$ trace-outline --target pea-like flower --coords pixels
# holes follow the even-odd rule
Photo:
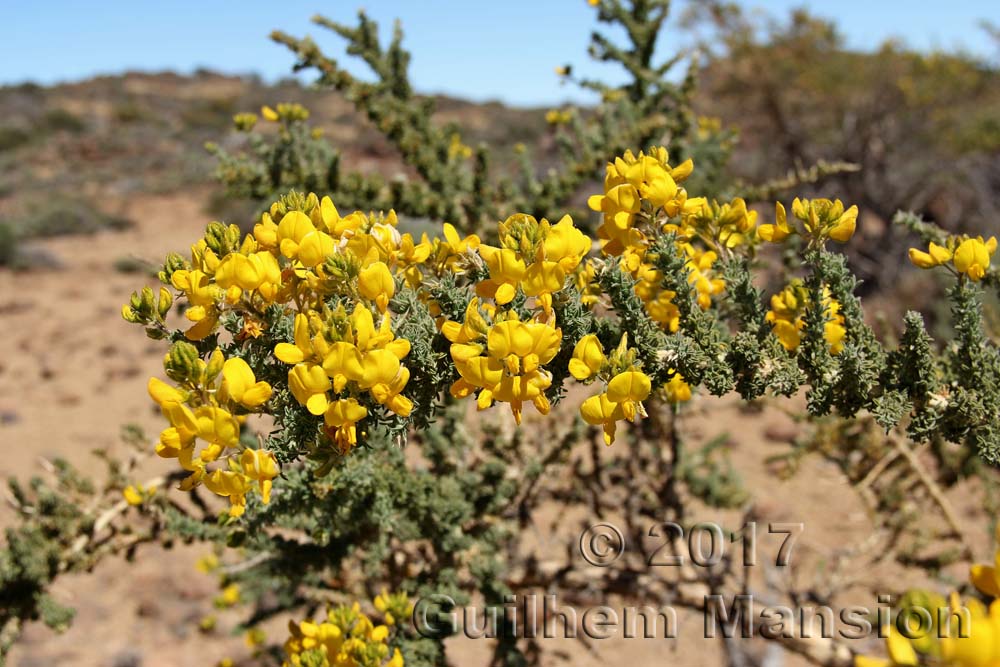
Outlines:
[[[776,222],[773,224],[763,224],[759,226],[757,232],[759,237],[767,242],[779,243],[783,241],[795,232],[794,228],[788,224],[786,210],[784,206],[781,202],[776,202],[775,209],[775,214]]]
[[[909,248],[909,260],[916,266],[923,269],[928,269],[946,264],[951,261],[953,257],[953,250],[930,241],[927,253],[916,248]]]
[[[467,309],[464,323],[448,321],[441,330],[451,342],[451,356],[461,378],[451,386],[451,394],[460,398],[478,390],[477,405],[480,410],[490,407],[494,401],[508,403],[516,422],[521,423],[523,403],[530,401],[541,414],[548,414],[551,405],[544,392],[551,385],[552,375],[541,366],[552,360],[559,351],[561,340],[561,331],[548,322],[521,321],[516,313],[497,314],[496,320],[489,325],[480,312],[478,299],[473,299]]]
[[[958,245],[954,252],[953,260],[955,268],[959,273],[967,276],[974,281],[978,281],[985,277],[986,273],[990,266],[990,261],[997,248],[997,241],[994,236],[985,242],[981,236],[976,238],[967,238]]]
[[[605,391],[585,400],[580,408],[581,415],[588,424],[603,426],[605,442],[609,445],[613,443],[617,428],[617,422],[623,420],[634,421],[638,416],[647,416],[642,401],[646,400],[652,391],[651,378],[644,373],[636,360],[635,351],[628,348],[627,335],[623,335],[617,348],[607,355],[596,335],[586,335],[576,344],[569,366],[570,373],[578,380],[585,382],[599,376],[607,381]]]
[[[807,236],[819,242],[831,239],[840,243],[847,243],[854,234],[858,219],[858,206],[844,207],[844,203],[837,199],[800,199],[796,197],[792,204],[792,214],[801,222]],[[785,207],[780,205],[775,207],[777,223],[770,232],[761,233],[761,237],[768,241],[765,234],[770,235],[775,242],[784,239],[791,231],[785,216]]]
[[[570,216],[565,216],[554,226],[544,219],[540,221],[529,215],[515,214],[499,225],[500,247],[481,244],[478,249],[490,272],[490,278],[477,284],[477,295],[494,299],[498,305],[505,305],[513,300],[520,288],[526,297],[535,297],[547,313],[551,306],[551,295],[563,288],[568,276],[574,272],[591,248],[591,240],[576,228]]]
[[[809,303],[809,294],[801,280],[793,280],[783,291],[771,297],[771,308],[766,315],[766,321],[771,323],[773,331],[785,349],[795,351],[799,346],[801,339],[801,332],[805,325],[804,316]],[[845,320],[840,311],[840,304],[829,295],[829,291],[825,287],[823,303],[826,320],[824,327],[824,337],[832,354],[837,354],[843,349],[843,339],[846,335]]]
[[[387,265],[383,262],[378,261],[361,270],[358,279],[358,285],[359,291],[363,297],[376,303],[380,312],[386,312],[389,302],[395,293],[395,283]]]

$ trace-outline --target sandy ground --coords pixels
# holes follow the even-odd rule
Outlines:
[[[165,196],[141,198],[127,213],[138,224],[128,231],[47,240],[36,246],[57,260],[60,268],[20,273],[0,271],[0,318],[7,333],[0,357],[0,441],[7,475],[21,478],[41,472],[39,457],[65,457],[86,472],[99,473],[104,465],[90,453],[97,448],[124,455],[120,434],[123,424],[138,424],[152,439],[162,426],[145,390],[146,378],[161,371],[163,347],[120,319],[120,306],[146,277],[114,271],[115,260],[131,256],[157,263],[168,250],[184,251],[209,222],[198,197]],[[239,617],[235,612],[223,612],[210,642],[197,634],[198,619],[213,611],[211,601],[218,592],[213,578],[195,571],[193,562],[205,547],[178,547],[171,550],[143,548],[132,565],[119,560],[102,562],[93,573],[60,579],[53,594],[79,611],[73,627],[60,636],[37,623],[29,625],[10,658],[13,666],[72,665],[103,667],[143,667],[211,665],[226,655],[238,660],[249,653],[241,638],[226,634]],[[802,522],[806,527],[796,554],[797,567],[787,574],[808,582],[823,577],[832,555],[857,547],[871,535],[873,523],[835,466],[817,457],[807,458],[800,473],[786,481],[777,481],[763,459],[788,447],[767,434],[794,429],[782,414],[748,415],[737,409],[733,400],[717,400],[685,424],[686,436],[695,443],[728,432],[732,458],[749,488],[755,489],[760,520]],[[584,644],[571,640],[542,640],[544,665],[675,664],[694,667],[722,665],[722,643],[702,638],[702,617],[679,611],[680,638],[673,640],[612,639]],[[919,571],[902,571],[892,563],[866,564],[848,573],[838,603],[875,606],[875,591],[922,583]],[[980,495],[966,485],[954,488],[948,496],[974,540],[979,558],[989,557]],[[452,639],[454,665],[488,665],[490,645],[486,640]],[[559,516],[561,527],[544,536],[544,545],[560,547],[579,534],[579,524]],[[736,528],[739,514],[706,510],[694,518]],[[137,472],[137,479],[169,471],[171,463],[150,457]],[[776,667],[804,664],[799,658],[772,653],[766,664]],[[11,523],[12,509],[0,508],[0,527]],[[966,564],[959,563],[948,573],[960,580]]]

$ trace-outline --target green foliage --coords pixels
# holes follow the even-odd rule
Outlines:
[[[9,482],[11,496],[20,513],[31,520],[6,530],[4,547],[0,552],[0,664],[24,621],[40,619],[51,628],[62,631],[71,623],[74,611],[57,603],[47,592],[47,588],[57,576],[67,571],[83,567],[88,561],[87,552],[75,547],[79,537],[90,533],[94,518],[78,506],[79,499],[93,494],[93,488],[79,477],[63,462],[56,461],[57,484],[53,487],[38,478],[32,479],[27,489],[15,480]]]

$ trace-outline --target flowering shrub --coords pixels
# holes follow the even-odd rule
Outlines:
[[[238,131],[248,134],[249,154],[231,155],[217,147],[219,174],[231,195],[266,201],[250,229],[213,221],[187,254],[170,253],[158,274],[161,288],[135,291],[121,315],[167,347],[162,374],[146,386],[166,422],[151,450],[177,464],[164,478],[138,485],[115,469],[119,509],[149,522],[122,550],[156,539],[195,540],[228,547],[236,562],[221,566],[219,607],[258,602],[249,626],[286,611],[296,614],[282,651],[288,665],[446,665],[444,636],[418,636],[409,620],[412,599],[431,594],[501,605],[513,591],[571,585],[574,563],[543,574],[539,563],[520,563],[520,578],[511,574],[520,536],[542,499],[624,515],[632,538],[641,541],[640,521],[684,520],[686,494],[714,507],[739,507],[749,496],[712,445],[686,453],[676,418],[697,393],[750,400],[803,394],[808,414],[873,422],[896,448],[861,473],[867,485],[897,459],[907,461],[949,522],[953,515],[905,444],[954,442],[963,460],[994,463],[1000,454],[1000,359],[982,324],[983,288],[997,285],[991,262],[996,240],[950,236],[913,218],[902,219],[929,247],[909,252],[914,265],[949,270],[953,341],[939,351],[918,313],[906,313],[898,343],[883,344],[865,319],[854,278],[840,249],[857,231],[858,209],[836,200],[797,198],[762,214],[760,192],[783,191],[829,172],[821,166],[778,184],[745,189],[720,182],[717,166],[727,140],[709,121],[695,129],[688,98],[694,78],[670,84],[651,56],[667,2],[600,0],[598,19],[627,29],[628,49],[595,35],[594,55],[624,65],[632,80],[619,88],[578,80],[603,97],[593,114],[561,109],[548,115],[564,162],[541,178],[526,149],[520,178],[490,173],[486,147],[469,147],[458,132],[431,122],[432,105],[411,91],[399,31],[386,49],[378,43],[376,25],[363,15],[355,29],[321,19],[378,73],[377,84],[355,79],[309,41],[276,35],[328,84],[347,94],[392,142],[415,178],[395,181],[340,171],[339,157],[307,124],[308,110],[288,102],[234,118]],[[42,489],[37,500],[18,493],[27,517],[51,512],[69,518],[18,534],[4,588],[31,592],[3,626],[42,613],[56,626],[67,618],[42,592],[58,572],[89,565],[96,524],[80,507]],[[698,576],[650,577],[644,557],[627,574],[654,580],[662,599],[705,605],[682,590],[688,584],[722,586],[731,572],[707,569]],[[855,652],[839,645],[787,644],[818,664],[851,665]],[[524,665],[529,660],[515,633],[504,632],[494,646],[494,665]],[[563,487],[539,491],[555,464],[570,471]],[[571,199],[602,171],[583,211],[571,210]],[[155,489],[175,484],[192,495],[190,507]],[[894,664],[913,664],[912,655],[889,635]],[[28,553],[45,545],[46,570],[30,569]],[[602,462],[597,440],[623,452],[615,463]],[[474,433],[466,422],[470,412],[494,409]],[[369,615],[355,602],[382,588]],[[584,466],[569,451],[593,443]],[[596,586],[607,594],[621,584],[605,577]],[[960,650],[942,641],[938,656],[957,656]],[[277,132],[256,134],[260,117]],[[321,605],[330,605],[324,620],[310,620]],[[836,452],[845,468],[859,457]],[[225,500],[206,503],[202,489]],[[595,588],[591,571],[580,589]]]

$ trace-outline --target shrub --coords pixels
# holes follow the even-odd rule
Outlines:
[[[604,98],[594,110],[558,109],[547,115],[562,156],[559,166],[540,176],[526,146],[517,178],[493,174],[488,146],[468,147],[459,128],[432,123],[433,102],[413,94],[399,28],[383,48],[375,24],[362,13],[356,28],[319,18],[377,73],[374,84],[354,78],[310,41],[275,34],[328,84],[346,94],[393,143],[410,176],[395,181],[344,170],[336,151],[308,126],[308,110],[290,101],[235,115],[234,124],[251,137],[247,154],[232,155],[215,146],[220,176],[230,195],[267,201],[248,234],[237,225],[212,222],[187,255],[169,254],[157,275],[162,286],[134,291],[121,314],[165,346],[164,372],[146,385],[166,422],[154,452],[176,462],[173,472],[140,485],[115,461],[109,485],[141,519],[101,543],[84,503],[58,502],[78,490],[67,472],[63,493],[46,502],[21,492],[19,508],[49,530],[13,532],[6,557],[25,596],[1,618],[10,637],[22,619],[44,615],[44,591],[57,572],[85,567],[92,557],[160,538],[210,542],[232,562],[203,564],[220,578],[219,606],[254,604],[247,628],[278,614],[293,616],[283,648],[287,665],[445,665],[447,633],[424,633],[408,620],[418,598],[436,595],[497,606],[533,587],[630,595],[642,580],[645,594],[704,612],[707,591],[736,592],[750,585],[732,558],[694,572],[652,570],[650,553],[625,554],[624,570],[596,577],[568,555],[554,565],[519,556],[522,537],[544,503],[621,518],[631,541],[668,518],[684,531],[689,502],[732,508],[749,497],[718,441],[690,452],[677,421],[694,394],[736,395],[751,404],[803,394],[808,417],[858,421],[878,430],[894,454],[875,459],[824,447],[846,467],[864,460],[868,485],[897,460],[903,462],[968,551],[937,480],[910,450],[912,442],[951,447],[965,461],[994,464],[1000,451],[994,417],[1000,409],[1000,355],[982,326],[982,289],[996,290],[995,239],[947,233],[910,215],[899,220],[924,242],[909,252],[912,264],[946,275],[955,340],[936,345],[918,313],[906,314],[898,343],[880,341],[868,324],[846,256],[835,250],[854,236],[859,210],[838,200],[774,195],[850,167],[820,163],[773,184],[734,185],[719,176],[732,136],[707,118],[696,122],[689,105],[693,74],[677,84],[665,77],[674,60],[656,61],[653,46],[668,14],[665,0],[599,0],[598,19],[625,31],[626,47],[595,33],[593,55],[623,65],[631,79],[619,88],[578,80]],[[991,633],[961,645],[955,636],[917,646],[889,636],[895,664],[916,664],[917,653],[960,666],[964,648],[994,653]],[[835,640],[767,637],[821,665],[853,665],[856,651]],[[499,623],[492,664],[525,665],[537,660],[537,646],[519,639],[516,621],[505,616]],[[972,581],[991,597],[999,593],[992,570],[978,568]],[[155,489],[174,482],[191,495],[193,503],[177,503]],[[40,567],[19,545],[30,538],[48,566]],[[751,204],[762,199],[775,206],[765,221]],[[914,594],[901,601],[896,613],[927,601]],[[765,274],[783,278],[781,289],[764,291]],[[87,533],[66,558],[64,544],[79,531]],[[985,610],[976,608],[976,627],[993,627]],[[594,216],[572,209],[582,194]],[[898,535],[911,528],[907,521],[891,516]],[[815,433],[846,442],[833,427]],[[814,593],[791,590],[793,602]],[[602,457],[598,441],[615,447]]]

